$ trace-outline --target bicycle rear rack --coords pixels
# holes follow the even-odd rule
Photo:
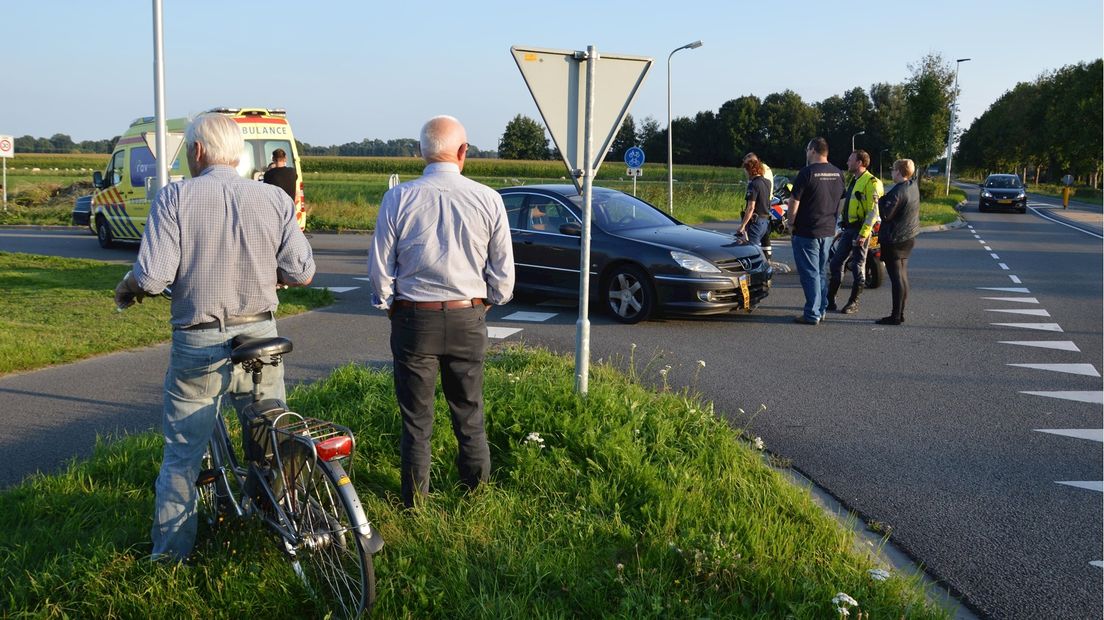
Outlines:
[[[355,440],[353,434],[349,428],[335,423],[314,418],[304,417],[289,424],[272,428],[277,435],[309,445],[316,458],[326,461],[348,458],[352,459],[355,448]]]

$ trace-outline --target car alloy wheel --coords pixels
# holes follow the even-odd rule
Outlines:
[[[655,301],[655,295],[647,275],[637,267],[630,265],[623,265],[616,268],[607,279],[606,289],[607,308],[613,317],[620,322],[628,324],[635,324],[647,318],[652,313]]]

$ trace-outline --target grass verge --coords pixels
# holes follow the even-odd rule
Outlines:
[[[376,617],[439,618],[785,618],[837,618],[833,596],[844,591],[872,618],[945,618],[947,613],[928,602],[915,576],[893,574],[885,582],[872,578],[870,557],[855,551],[853,536],[815,505],[808,492],[788,483],[705,404],[690,394],[648,391],[637,382],[631,357],[628,377],[609,365],[594,365],[588,398],[572,394],[572,360],[543,351],[510,347],[489,355],[486,377],[487,427],[494,466],[491,484],[467,497],[458,490],[446,404],[438,398],[430,500],[414,514],[398,510],[398,418],[391,373],[351,365],[337,369],[328,379],[290,394],[292,408],[352,426],[359,440],[353,479],[367,512],[388,543],[376,558],[379,597]],[[145,562],[154,479],[160,452],[159,439],[152,433],[98,446],[92,460],[72,464],[63,475],[35,477],[0,495],[0,581],[8,614],[44,617],[312,617],[301,586],[265,531],[254,521],[201,532],[193,562],[172,568]]]
[[[0,374],[33,369],[73,361],[99,354],[155,344],[167,340],[171,333],[169,323],[170,309],[168,301],[160,298],[149,299],[121,313],[116,312],[113,296],[114,287],[127,271],[127,266],[97,261],[0,252]],[[325,290],[300,288],[280,291],[279,316],[287,316],[332,303],[332,294]]]

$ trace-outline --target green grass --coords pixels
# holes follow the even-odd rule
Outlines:
[[[572,360],[540,350],[506,348],[489,356],[486,380],[487,426],[494,467],[491,484],[469,497],[458,491],[453,440],[443,399],[437,401],[437,429],[432,444],[432,494],[426,505],[410,515],[399,510],[398,418],[391,373],[354,366],[339,367],[328,380],[290,394],[292,408],[352,426],[359,440],[353,479],[366,511],[387,542],[376,561],[379,595],[377,618],[831,618],[837,615],[831,600],[838,592],[848,592],[871,618],[946,618],[948,614],[927,602],[915,576],[895,574],[883,583],[867,576],[873,561],[855,549],[854,537],[814,504],[808,492],[788,483],[705,404],[689,394],[646,391],[639,380],[654,380],[655,369],[636,370],[630,357],[627,376],[607,365],[595,365],[587,399],[572,394]],[[6,613],[16,617],[312,617],[306,594],[264,530],[254,522],[201,532],[192,562],[171,568],[142,560],[149,552],[149,524],[161,441],[152,433],[100,444],[90,461],[74,463],[63,475],[34,477],[0,495],[0,583]],[[543,448],[525,438],[533,431],[544,439]]]
[[[964,191],[958,188],[952,187],[949,196],[943,196],[941,192],[934,192],[938,195],[929,195],[923,198],[920,205],[920,226],[945,225],[953,222],[960,218],[955,208],[959,203],[966,199],[966,195]]]
[[[121,313],[116,312],[113,296],[115,287],[129,267],[97,261],[0,252],[0,374],[34,369],[73,361],[100,354],[150,345],[167,340],[171,336],[169,302],[161,298],[152,298]],[[332,294],[325,290],[300,288],[280,291],[279,316],[288,316],[333,302]]]

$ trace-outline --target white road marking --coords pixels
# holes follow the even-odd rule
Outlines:
[[[1051,316],[1047,310],[1043,309],[1018,309],[986,309],[986,311],[993,312],[998,312],[1012,314],[1045,317],[1049,317]]]
[[[1009,270],[1009,267],[1004,263],[998,263],[998,266],[1003,270]]]
[[[487,329],[488,338],[497,339],[503,339],[522,331],[522,328],[513,328],[493,326],[488,326]]]
[[[983,239],[982,241],[979,237],[978,241],[980,241],[978,242],[984,245],[986,243]]]
[[[1009,276],[1012,282],[1017,284],[1021,284],[1022,283],[1019,277],[1015,275],[1009,274]]]
[[[989,246],[987,245],[983,248],[987,251],[992,251],[992,248]]]
[[[1029,363],[1009,363],[1008,366],[1019,367],[1031,369],[1059,372],[1084,376],[1097,377],[1101,376],[1094,366],[1088,363],[1055,363],[1049,364],[1045,363],[1041,364]]]
[[[1104,561],[1098,561],[1100,560],[1096,561],[1089,561],[1090,565],[1100,568],[1104,568]]]
[[[1045,219],[1089,235],[1099,239],[1104,239],[1104,236],[1102,236],[1097,234],[1069,224],[1043,214],[1036,207],[1032,206],[1031,209],[1034,214]]]
[[[1062,329],[1058,323],[989,323],[994,326],[1014,327],[1026,329],[1031,329],[1043,331],[1062,332]]]
[[[1023,346],[1027,346],[1050,349],[1077,352],[1081,352],[1074,342],[1070,341],[999,341],[999,343]]]
[[[995,253],[991,253],[991,257],[996,260],[998,260],[1001,258]],[[989,249],[988,247],[985,249]]]
[[[1030,293],[1029,289],[1020,287],[976,287],[980,290],[991,290],[1000,292],[1015,293],[1029,294]]]
[[[502,320],[524,321],[535,322],[543,322],[556,316],[556,313],[543,313],[535,312],[519,311],[503,317]]]
[[[334,293],[344,293],[361,288],[359,287],[327,287],[325,286],[321,287],[317,286],[312,288],[321,290],[323,289],[327,289]]]
[[[1065,400],[1095,404],[1104,404],[1104,391],[1021,391],[1020,393],[1025,394]]]
[[[1104,492],[1104,481],[1057,481],[1055,483],[1083,489],[1100,492]]]
[[[371,277],[354,277],[353,279],[361,281],[371,282]]]
[[[1034,297],[983,297],[982,299],[1006,302],[1013,302],[1024,303],[1037,304],[1040,302]]]
[[[1074,438],[1087,440],[1104,443],[1104,429],[1033,429],[1037,432],[1045,433]]]

